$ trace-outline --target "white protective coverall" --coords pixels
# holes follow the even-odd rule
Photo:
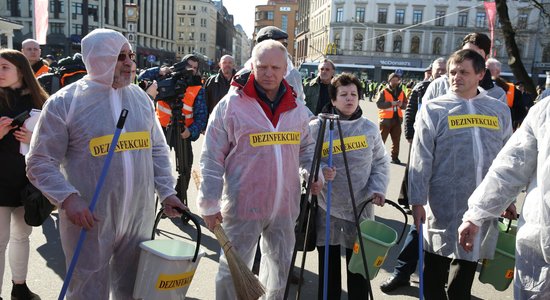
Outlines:
[[[221,211],[223,218],[223,227],[234,248],[251,269],[259,237],[262,256],[259,273],[260,280],[268,290],[264,299],[282,299],[287,281],[291,258],[295,243],[294,227],[299,213],[300,190],[301,192],[299,166],[306,169],[310,167],[313,155],[314,141],[309,132],[307,107],[293,98],[290,86],[283,80],[287,90],[283,97],[291,97],[289,101],[282,100],[280,106],[287,105],[292,108],[281,113],[275,128],[256,99],[252,73],[245,86],[237,89],[231,89],[215,108],[211,115],[207,129],[200,162],[202,175],[202,180],[197,200],[200,214],[205,215],[213,215]],[[216,279],[216,299],[236,300],[235,291],[225,255],[222,254]]]
[[[483,252],[474,251],[467,254],[458,243],[458,228],[462,222],[462,217],[467,208],[467,199],[482,180],[493,160],[512,134],[510,112],[506,104],[486,95],[484,90],[472,99],[462,99],[452,92],[423,104],[417,116],[409,166],[409,204],[414,205],[425,205],[426,213],[426,223],[423,228],[425,251],[445,257],[470,261],[476,261],[481,258],[492,258],[496,244],[497,232],[496,219],[486,222],[480,236],[485,237],[482,246]]]
[[[152,103],[147,95],[136,84],[117,89],[112,88],[113,78],[118,55],[123,45],[128,43],[123,35],[112,30],[96,29],[82,40],[83,59],[89,73],[81,80],[62,89],[48,99],[38,121],[27,160],[27,174],[31,182],[41,190],[52,203],[60,207],[66,198],[75,193],[85,200],[91,202],[121,110],[126,108],[129,112],[94,213],[99,220],[87,234],[67,295],[67,299],[108,299],[111,285],[114,299],[132,299],[132,295],[139,257],[139,243],[150,239],[155,215],[155,187],[161,200],[175,193],[168,148]],[[60,210],[60,234],[67,265],[72,259],[81,228],[71,223],[64,210]]]
[[[428,87],[422,99],[423,102],[426,102],[446,94],[449,90],[449,80],[447,75],[442,75],[431,82]],[[507,99],[506,92],[500,87],[495,85],[495,86],[487,91],[487,95],[496,99],[506,104],[507,104]],[[478,87],[478,91],[484,91],[483,87]]]
[[[361,208],[366,200],[372,197],[374,193],[385,195],[389,181],[389,166],[390,160],[381,137],[378,126],[364,117],[349,121],[345,120],[340,120],[349,168],[357,209]],[[347,178],[341,147],[339,132],[335,123],[333,138],[333,165],[336,169],[336,176],[332,182],[330,238],[329,245],[343,245],[348,249],[352,249],[357,236],[353,208],[351,201]],[[317,220],[317,246],[325,246],[325,218],[327,207],[327,186],[325,185],[318,198],[320,209]],[[321,160],[321,169],[327,166],[328,160],[329,122],[327,121]],[[311,133],[313,137],[318,137],[321,121],[317,119],[310,122]],[[368,218],[373,220],[374,216],[373,204],[369,203],[365,209],[360,219]]]
[[[527,186],[527,193],[519,221],[519,227],[516,237],[516,253],[515,257],[516,265],[514,279],[514,299],[550,299],[550,169],[549,165],[550,149],[550,96],[531,108],[526,118],[495,159],[484,179],[468,200],[469,209],[464,215],[463,220],[471,222],[479,226],[486,220],[490,220],[496,218],[512,203],[523,188]]]

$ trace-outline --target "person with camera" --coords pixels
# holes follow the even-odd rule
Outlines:
[[[150,99],[138,86],[131,84],[135,64],[133,60],[135,56],[128,41],[121,33],[108,29],[96,29],[82,39],[82,56],[88,75],[65,89],[63,93],[57,93],[51,96],[40,115],[27,159],[27,177],[55,205],[60,208],[60,235],[67,266],[71,263],[82,228],[88,231],[67,294],[67,299],[109,299],[110,293],[114,299],[132,299],[140,252],[139,243],[150,239],[155,216],[155,192],[162,201],[165,214],[170,217],[179,216],[177,209],[187,209],[176,196],[167,145]],[[93,197],[120,114],[123,109],[128,109],[127,117],[101,191],[101,196],[93,212],[88,208]]]
[[[237,89],[231,89],[213,110],[207,131],[201,157],[202,180],[197,200],[197,207],[210,231],[220,222],[239,255],[248,265],[252,266],[259,237],[262,255],[259,278],[266,287],[266,299],[283,299],[295,241],[294,226],[299,213],[300,185],[299,167],[307,169],[311,166],[315,142],[310,134],[308,124],[308,109],[298,100],[290,85],[283,79],[287,68],[287,50],[281,43],[273,40],[266,40],[256,45],[252,52],[252,70],[234,77],[232,84]],[[226,257],[222,253],[216,281],[216,299],[236,299],[235,293]],[[321,189],[318,185],[312,188],[313,195]]]
[[[196,141],[200,135],[206,128],[208,113],[205,98],[204,88],[202,87],[199,75],[199,58],[191,53],[183,57],[182,61],[173,67],[174,71],[165,79],[157,83],[160,89],[164,87],[167,92],[162,94],[162,90],[157,96],[156,111],[161,125],[166,135],[169,146],[176,148],[176,156],[183,157],[180,163],[177,158],[178,177],[176,189],[178,198],[187,204],[187,192],[193,161],[193,155],[191,142]],[[168,128],[181,130],[179,134],[183,142],[182,149],[178,149],[177,142],[172,135],[173,130]],[[166,94],[175,95],[172,99],[168,99],[163,96]],[[181,94],[183,95],[182,99],[177,99]],[[177,70],[180,68],[184,70]]]
[[[24,121],[32,109],[41,109],[48,96],[38,83],[27,59],[21,52],[9,49],[2,49],[0,53],[0,165],[2,169],[0,175],[0,292],[4,273],[6,247],[9,243],[9,260],[12,273],[13,288],[11,294],[12,299],[40,299],[40,297],[30,291],[26,284],[29,256],[29,237],[33,228],[25,223],[24,216],[24,209],[22,205],[21,192],[29,182],[25,174],[25,158],[20,152],[20,143],[30,143],[32,132],[23,126]]]

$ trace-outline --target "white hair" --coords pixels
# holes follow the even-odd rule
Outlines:
[[[486,65],[487,67],[491,66],[495,66],[498,70],[501,70],[501,66],[502,64],[501,62],[494,58],[489,58],[488,60],[487,58]]]
[[[27,39],[22,42],[22,47],[25,47],[25,45],[30,44],[32,44],[39,45],[38,41],[34,39]]]
[[[254,64],[255,65],[258,61],[259,57],[264,51],[273,49],[277,49],[281,50],[284,54],[285,59],[286,58],[288,57],[288,53],[286,47],[281,43],[277,41],[273,40],[265,40],[261,42],[257,44],[256,44],[252,51],[251,58],[252,64]]]

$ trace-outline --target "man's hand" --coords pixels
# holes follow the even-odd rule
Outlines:
[[[179,208],[181,210],[189,210],[180,200],[176,195],[172,195],[168,197],[162,202],[162,203],[164,210],[164,214],[171,218],[180,217],[181,213],[175,208]]]
[[[400,101],[393,101],[392,104],[394,106],[401,106],[402,102]]]
[[[512,220],[516,220],[518,217],[517,210],[515,204],[512,203],[501,215],[503,217]]]
[[[471,252],[474,246],[474,240],[479,230],[479,227],[472,223],[468,221],[462,223],[458,230],[459,236],[459,243],[463,248],[466,252]]]
[[[12,119],[8,117],[0,117],[0,139],[2,139],[8,132],[14,128],[16,127],[12,126],[11,125],[13,119]]]
[[[67,216],[72,223],[77,226],[82,227],[87,230],[90,230],[94,225],[95,221],[99,221],[91,212],[88,207],[88,203],[76,194],[72,194],[64,200],[62,204],[61,208],[64,209]]]
[[[376,205],[381,206],[383,207],[385,203],[385,196],[381,194],[377,193],[374,193],[373,195],[373,199],[372,203],[374,203]]]
[[[148,88],[147,87],[146,93],[152,97],[152,99],[155,99],[158,94],[158,92],[157,88],[158,88],[157,82],[155,79]]]
[[[185,128],[185,129],[181,134],[182,139],[186,139],[190,137],[191,135],[191,134],[188,128]]]
[[[223,223],[223,218],[221,214],[221,212],[215,213],[217,214],[207,216],[203,215],[202,217],[207,227],[210,231],[213,231],[215,226],[218,224],[216,223]]]
[[[330,181],[334,180],[336,173],[336,169],[334,166],[330,168],[328,167],[323,168],[323,174],[324,178],[326,181]]]
[[[412,213],[413,215],[414,223],[417,229],[420,228],[420,224],[422,223],[423,224],[425,223],[426,213],[424,207],[421,205],[413,205]]]

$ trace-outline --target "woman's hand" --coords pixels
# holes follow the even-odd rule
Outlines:
[[[16,127],[12,126],[11,125],[13,119],[12,119],[8,117],[0,117],[0,139],[2,139],[8,132],[14,128]]]
[[[30,144],[31,139],[32,135],[32,131],[31,131],[24,127],[19,127],[18,130],[17,130],[13,133],[16,139],[17,140],[22,143],[29,144]]]

